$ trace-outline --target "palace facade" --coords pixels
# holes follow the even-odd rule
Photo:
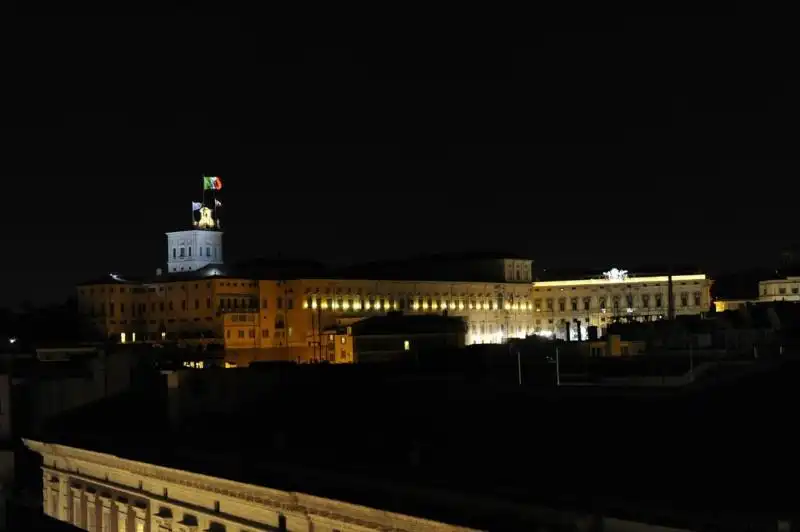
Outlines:
[[[517,257],[473,256],[448,256],[333,272],[304,264],[262,264],[257,268],[231,269],[222,264],[222,234],[219,230],[196,230],[168,233],[167,269],[148,279],[132,279],[114,274],[78,286],[78,309],[91,320],[100,334],[126,342],[195,339],[223,342],[229,349],[323,346],[323,330],[349,325],[363,318],[397,311],[409,314],[445,314],[464,318],[467,328],[466,343],[497,343],[534,334],[573,339],[587,339],[589,325],[603,329],[614,320],[651,320],[668,316],[669,276],[632,276],[614,269],[599,278],[534,282],[533,261]],[[711,280],[702,274],[672,276],[674,310],[676,314],[702,314],[711,307]]]

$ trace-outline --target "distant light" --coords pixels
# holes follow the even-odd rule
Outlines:
[[[10,337],[8,340],[10,344],[14,344],[19,340],[15,337]]]
[[[124,278],[123,280],[118,274],[114,273],[111,273],[109,274],[112,279],[119,282],[124,282]]]

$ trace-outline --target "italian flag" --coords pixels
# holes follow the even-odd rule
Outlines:
[[[220,190],[222,187],[222,182],[220,178],[216,176],[210,177],[207,176],[203,178],[204,180],[204,190]]]

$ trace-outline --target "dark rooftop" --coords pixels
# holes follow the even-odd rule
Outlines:
[[[423,334],[449,332],[463,332],[466,328],[463,318],[438,315],[407,315],[397,312],[392,312],[384,316],[376,316],[367,318],[354,323],[351,327],[354,336],[365,335],[396,334]]]
[[[511,258],[518,259],[523,258],[510,254],[484,252],[480,253],[460,253],[429,255],[410,259],[363,263],[337,267],[326,265],[317,261],[302,259],[287,259],[259,258],[239,262],[233,265],[210,265],[194,271],[168,272],[164,269],[161,276],[137,277],[111,273],[83,282],[79,286],[106,284],[134,284],[182,281],[213,277],[222,278],[266,279],[283,280],[304,278],[321,279],[407,280],[414,281],[477,281],[496,282],[501,281],[502,272],[488,273],[479,267],[490,260]]]
[[[796,478],[800,466],[795,459],[798,437],[784,430],[779,438],[765,437],[786,424],[785,412],[774,405],[794,404],[800,397],[800,361],[785,361],[733,383],[671,395],[643,396],[636,400],[590,389],[556,389],[534,392],[515,387],[483,390],[450,382],[404,381],[381,378],[349,378],[341,368],[310,368],[305,377],[276,382],[263,400],[234,412],[206,413],[177,427],[168,427],[164,404],[153,394],[120,398],[62,419],[44,439],[150,462],[281,489],[293,490],[488,530],[525,529],[512,513],[490,514],[464,504],[456,511],[413,493],[391,495],[387,490],[418,486],[556,507],[597,511],[679,527],[728,518],[726,530],[744,529],[752,516],[775,516],[793,512],[796,505],[791,492],[773,478],[777,470],[784,479]],[[333,412],[319,402],[320,397],[332,398],[349,409]],[[129,424],[127,412],[140,417],[145,411],[149,424]]]

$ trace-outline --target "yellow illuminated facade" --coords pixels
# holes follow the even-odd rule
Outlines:
[[[281,280],[232,275],[222,267],[222,232],[195,230],[167,233],[167,272],[145,281],[129,281],[115,274],[78,287],[78,307],[101,334],[125,342],[198,340],[223,343],[228,349],[309,348],[322,355],[328,342],[323,331],[336,326],[345,326],[363,318],[398,311],[408,314],[444,314],[464,318],[467,325],[466,343],[497,343],[534,334],[564,337],[569,323],[571,339],[586,338],[587,324],[603,328],[615,319],[642,320],[667,316],[667,276],[629,277],[625,271],[610,270],[603,279],[533,282],[532,261],[518,258],[458,259],[443,276],[462,277],[463,270],[470,269],[470,278],[486,278],[481,282],[323,278],[293,278]],[[709,310],[711,281],[704,275],[679,275],[672,277],[676,314],[701,314]]]
[[[327,340],[319,333],[330,326],[350,324],[362,318],[397,311],[409,314],[442,314],[464,317],[468,326],[467,343],[496,343],[533,334],[564,336],[566,324],[570,323],[572,339],[586,337],[585,326],[592,325],[603,328],[616,319],[647,320],[663,318],[668,314],[668,277],[633,277],[620,281],[589,279],[569,281],[491,283],[332,279],[297,279],[282,281],[210,276],[210,277],[139,284],[113,281],[78,287],[79,307],[105,335],[123,337],[127,341],[190,338],[220,338],[228,348],[256,348],[317,345]],[[673,290],[676,315],[701,314],[709,311],[711,281],[704,275],[673,276]]]
[[[758,302],[783,301],[800,301],[800,277],[786,277],[788,278],[760,281],[759,284],[759,295]]]
[[[254,348],[296,346],[310,346],[320,341],[320,331],[334,325],[345,325],[366,317],[399,311],[409,314],[447,314],[465,317],[469,327],[467,343],[498,343],[509,337],[521,337],[534,333],[533,306],[530,282],[493,283],[388,281],[333,279],[256,280],[213,276],[188,280],[168,280],[143,284],[116,281],[110,277],[107,283],[84,285],[78,288],[79,307],[105,335],[123,337],[130,343],[134,333],[141,341],[200,337],[224,339],[226,348]]]
[[[648,276],[636,277],[609,275],[601,279],[534,282],[532,288],[532,297],[534,309],[534,327],[537,332],[547,335],[554,334],[560,336],[569,322],[572,332],[571,339],[576,339],[579,329],[582,338],[586,338],[585,327],[594,326],[602,329],[616,320],[643,321],[662,319],[668,315],[669,276]],[[709,311],[711,306],[711,287],[713,283],[705,274],[690,275],[676,275],[672,277],[675,315],[700,315]]]

